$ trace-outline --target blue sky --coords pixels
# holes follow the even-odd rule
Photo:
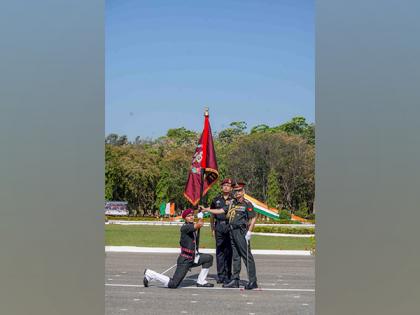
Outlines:
[[[155,1],[106,0],[106,78],[105,133],[125,134],[131,139],[140,136],[144,138],[154,138],[164,135],[169,128],[185,127],[200,132],[203,125],[203,107],[209,105],[212,130],[219,131],[229,126],[231,121],[246,121],[249,128],[262,123],[272,126],[282,123],[295,116],[304,116],[308,122],[314,122],[315,117],[314,72],[314,1],[301,0],[209,1]]]

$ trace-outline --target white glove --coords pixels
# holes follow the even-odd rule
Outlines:
[[[250,241],[252,233],[251,231],[247,231],[246,235],[245,236],[246,242],[248,243]]]
[[[203,219],[203,214],[204,213],[200,212],[197,214],[197,218],[199,219]]]

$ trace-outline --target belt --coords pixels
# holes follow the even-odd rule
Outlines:
[[[233,230],[242,228],[246,228],[246,225],[242,224],[230,224],[230,229]]]
[[[190,260],[193,260],[194,258],[194,256],[190,256],[186,254],[182,253],[179,255]]]
[[[228,224],[228,221],[224,220],[216,220],[216,224]]]
[[[187,248],[181,247],[181,253],[180,255],[186,258],[190,259],[194,259],[195,253],[195,251]]]

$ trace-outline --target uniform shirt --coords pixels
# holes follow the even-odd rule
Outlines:
[[[180,230],[181,231],[180,242],[181,249],[181,253],[180,255],[188,259],[193,260],[195,255],[196,243],[196,231],[194,227],[194,223],[186,223],[184,224],[183,224]]]
[[[230,194],[226,200],[223,195],[224,194],[220,194],[214,198],[210,208],[213,209],[219,209],[223,208],[225,212],[226,213],[221,214],[213,214],[213,218],[214,217],[216,221],[225,221],[226,219],[226,215],[227,211],[228,213],[229,205],[225,203],[227,203],[227,201],[233,201],[233,197],[232,199]]]
[[[236,201],[233,206],[235,209],[235,214],[231,223],[231,225],[236,226],[240,226],[247,227],[248,223],[248,220],[255,217],[256,216],[256,212],[254,210],[252,203],[245,199],[244,198],[242,202],[240,202]]]

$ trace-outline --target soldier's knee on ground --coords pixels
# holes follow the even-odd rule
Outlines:
[[[171,279],[168,284],[168,288],[174,289],[178,287],[179,284],[174,282],[172,279]]]

